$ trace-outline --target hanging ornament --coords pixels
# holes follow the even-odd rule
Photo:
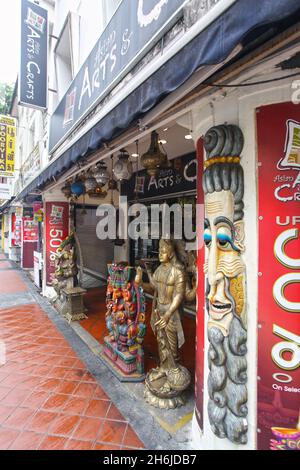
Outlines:
[[[114,160],[114,156],[112,153],[111,158],[111,165],[112,173],[110,178],[108,182],[108,188],[111,192],[111,204],[114,208],[114,190],[117,190],[118,188],[117,182],[115,181],[113,177]]]
[[[113,172],[118,181],[127,180],[131,178],[133,171],[132,167],[132,163],[129,160],[129,156],[128,152],[124,149],[121,149],[119,154],[118,159],[113,168]]]
[[[91,174],[89,174],[86,178],[84,182],[85,188],[87,193],[89,194],[94,192],[97,187],[97,182],[93,175]]]
[[[138,172],[139,168],[138,157],[139,159],[139,142],[140,141],[136,140],[136,151],[135,155],[137,159],[136,162],[135,182],[135,203],[138,203],[139,201],[138,195],[139,193],[139,179],[138,181],[139,176]]]
[[[160,150],[159,141],[159,136],[157,132],[153,131],[151,135],[151,142],[149,150],[143,155],[141,159],[141,163],[147,171],[150,176],[156,176],[160,168],[167,167],[168,163],[167,155]]]
[[[62,188],[61,190],[63,194],[64,194],[67,199],[71,197],[72,194],[71,185],[70,183],[66,183]]]
[[[93,172],[93,177],[94,177],[96,181],[98,186],[102,187],[105,186],[109,179],[109,175],[107,169],[107,168],[104,162],[98,162],[95,169]]]
[[[84,184],[80,181],[75,181],[71,186],[71,191],[72,195],[73,195],[78,198],[79,197],[85,192],[85,188]]]

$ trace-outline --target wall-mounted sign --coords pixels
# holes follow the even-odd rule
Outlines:
[[[50,137],[49,147],[51,153],[57,146],[74,128],[79,122],[99,101],[105,97],[129,71],[155,44],[158,40],[177,20],[181,14],[184,0],[123,0],[89,56],[83,65],[51,118]]]
[[[19,247],[21,246],[22,236],[22,216],[21,216],[16,212],[12,214],[12,246]]]
[[[15,153],[16,129],[16,120],[8,116],[0,115],[0,177],[14,177]]]
[[[31,207],[24,207],[23,210],[23,227],[22,234],[23,242],[37,242],[38,240],[38,225],[34,220],[33,212],[33,208]]]
[[[140,200],[151,198],[155,198],[178,193],[182,193],[190,191],[196,191],[197,173],[197,158],[195,153],[191,153],[170,161],[170,168],[162,169],[159,171],[157,176],[149,176],[146,170],[140,171],[129,180],[122,183],[122,195],[127,196],[128,200],[131,201],[136,199],[136,197]]]
[[[0,183],[0,200],[10,200],[11,196],[11,186],[7,184]]]
[[[258,449],[293,450],[300,450],[300,429],[299,414],[300,392],[300,324],[299,320],[300,304],[299,288],[300,278],[300,241],[299,237],[300,219],[300,168],[299,164],[300,136],[300,107],[289,102],[259,108],[257,115],[259,174],[259,251],[258,346]]]
[[[23,184],[26,185],[28,181],[32,179],[39,171],[41,167],[40,150],[40,144],[38,143],[34,148],[33,150],[23,165],[22,164],[21,172],[23,179]]]
[[[37,224],[32,217],[32,219],[27,218],[23,218],[23,242],[34,242],[38,241],[38,228]]]
[[[22,0],[21,17],[21,54],[19,82],[19,100],[20,104],[31,107],[43,109],[47,108],[48,75],[47,71],[48,49],[48,12],[38,5],[27,0]]]
[[[45,227],[46,249],[45,257],[46,269],[46,282],[47,286],[52,286],[52,282],[54,278],[55,266],[55,256],[59,247],[69,234],[69,203],[63,202],[47,202],[45,209]]]

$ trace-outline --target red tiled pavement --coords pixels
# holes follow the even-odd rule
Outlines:
[[[5,269],[10,268],[13,266],[7,261],[1,261],[0,265],[0,269]]]
[[[25,284],[22,280],[19,274],[13,270],[2,270],[4,271],[0,271],[0,294],[9,294],[22,293],[27,291],[27,288]],[[1,263],[0,266],[1,268]]]
[[[62,335],[51,322],[43,310],[36,304],[0,310],[0,341],[4,341],[6,348],[6,363],[0,366],[0,450],[26,449],[65,450],[87,450],[92,449],[103,450],[143,448],[143,445],[122,415],[93,377]],[[17,293],[28,289],[17,272],[2,270],[0,274],[0,293]]]

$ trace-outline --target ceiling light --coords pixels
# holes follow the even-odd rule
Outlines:
[[[185,135],[185,139],[188,140],[192,140],[193,138],[193,137],[190,132],[189,134]]]
[[[164,132],[168,131],[168,127],[167,127],[163,129]]]
[[[139,143],[138,138],[135,142],[136,146],[136,152],[131,155],[134,158],[138,158],[140,157],[139,150]]]
[[[158,141],[160,142],[159,143],[163,145],[167,144],[167,141],[163,139],[162,139]]]

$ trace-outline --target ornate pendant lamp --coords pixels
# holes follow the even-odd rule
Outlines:
[[[88,194],[92,193],[96,190],[97,186],[97,182],[95,178],[91,172],[86,178],[84,182],[85,187],[86,191]]]
[[[160,150],[159,140],[159,136],[157,132],[153,131],[151,135],[151,142],[149,150],[142,156],[141,161],[142,166],[145,168],[150,176],[156,176],[160,168],[167,166],[168,162],[167,155]]]
[[[118,181],[127,180],[131,178],[133,171],[132,166],[132,164],[129,160],[129,155],[128,153],[125,149],[121,149],[119,154],[118,159],[113,168],[113,172]]]
[[[85,187],[82,181],[81,181],[78,180],[73,183],[72,183],[71,187],[71,191],[72,195],[76,198],[80,197],[85,191]]]
[[[94,177],[96,181],[98,186],[101,187],[105,186],[106,184],[109,180],[109,175],[107,169],[107,167],[104,162],[98,162],[95,169],[93,172],[93,177]]]

